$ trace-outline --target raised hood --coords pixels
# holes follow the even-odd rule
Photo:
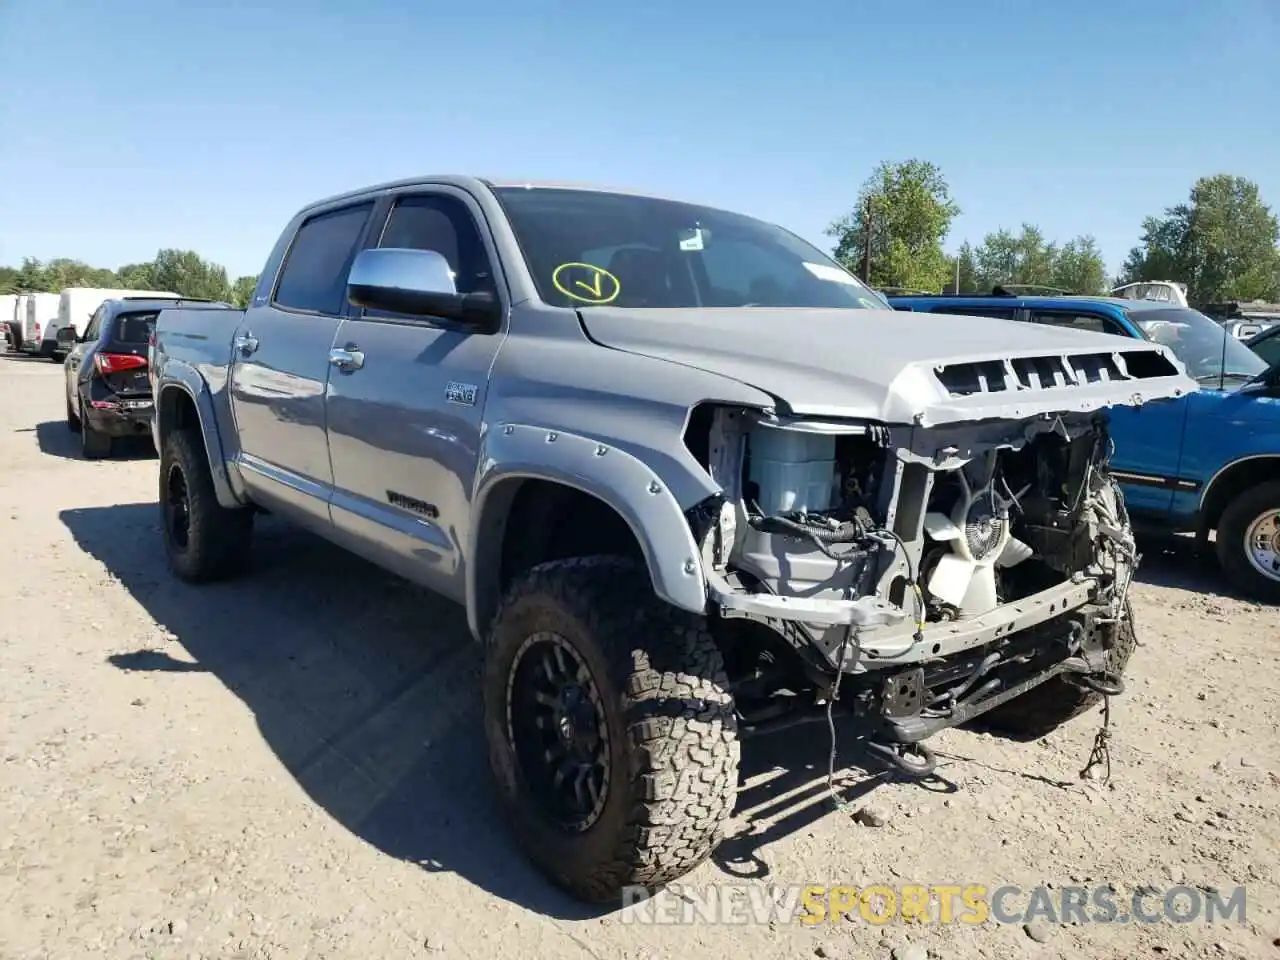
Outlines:
[[[999,319],[885,310],[767,308],[647,309],[592,307],[578,311],[590,338],[607,347],[698,368],[745,383],[774,396],[784,411],[797,415],[863,419],[923,426],[988,419],[1021,419],[1045,413],[1092,410],[1184,395],[1199,389],[1167,348],[1149,341]]]

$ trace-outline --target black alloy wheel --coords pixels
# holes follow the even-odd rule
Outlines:
[[[556,633],[544,632],[529,636],[517,652],[511,666],[507,686],[507,734],[521,772],[542,814],[568,832],[588,831],[601,814],[608,796],[610,743],[604,707],[600,692],[584,660],[567,640]]]
[[[164,519],[170,543],[176,551],[185,552],[189,544],[190,526],[190,497],[186,479],[180,466],[174,462],[169,468],[165,485]]]

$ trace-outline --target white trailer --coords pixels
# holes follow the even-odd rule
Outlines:
[[[51,293],[31,293],[26,297],[26,317],[24,329],[24,351],[35,353],[42,349],[44,331],[52,324],[56,324],[59,302],[59,294]]]
[[[16,348],[22,350],[30,349],[26,337],[28,304],[29,294],[18,294],[14,306],[12,319],[17,328],[14,343]]]
[[[102,288],[69,287],[61,290],[56,318],[53,324],[44,328],[40,346],[40,354],[61,363],[77,335],[84,330],[95,311],[105,300],[126,297],[149,297],[161,299],[180,299],[180,294],[168,291],[134,290]]]
[[[20,346],[18,339],[21,327],[17,320],[16,309],[18,295],[14,294],[0,295],[0,335],[8,341],[9,348],[15,350]]]

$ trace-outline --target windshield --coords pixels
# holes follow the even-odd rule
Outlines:
[[[744,307],[748,306],[889,309],[887,302],[824,254],[782,228],[748,217],[705,207],[646,197],[576,189],[508,187],[495,189],[531,271],[540,297],[551,305],[573,307],[596,305],[631,308]]]
[[[1188,308],[1131,311],[1130,317],[1150,340],[1168,347],[1186,367],[1189,375],[1197,379],[1210,379],[1222,376],[1248,378],[1264,371],[1268,366],[1242,342],[1233,337],[1224,327],[1198,311]]]

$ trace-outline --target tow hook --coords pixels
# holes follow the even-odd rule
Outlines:
[[[908,777],[919,779],[926,778],[932,775],[936,768],[937,762],[934,754],[924,743],[900,744],[886,744],[868,740],[865,745],[868,751]]]
[[[1067,674],[1065,678],[1071,683],[1108,697],[1123,695],[1125,688],[1123,680],[1118,674],[1107,671],[1088,674]]]

